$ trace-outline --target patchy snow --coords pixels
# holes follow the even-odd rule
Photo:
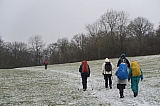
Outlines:
[[[96,106],[160,106],[160,82],[159,78],[160,74],[160,55],[151,55],[153,56],[148,56],[128,57],[129,61],[136,60],[139,62],[141,67],[144,74],[144,80],[139,83],[139,95],[136,97],[134,97],[130,87],[130,83],[129,81],[124,92],[124,98],[119,98],[119,92],[116,86],[116,81],[117,79],[115,75],[113,75],[113,89],[109,89],[104,88],[104,80],[100,70],[101,70],[101,66],[104,60],[88,61],[91,71],[91,75],[88,79],[88,89],[85,91],[82,90],[82,87],[80,74],[78,71],[80,62],[75,63],[61,64],[53,65],[49,65],[47,70],[44,69],[44,66],[29,67],[19,68],[8,70],[0,69],[0,106],[55,106],[59,105],[72,106],[81,106],[85,105]],[[117,59],[109,59],[116,67]],[[114,68],[113,73],[115,72],[116,68]]]

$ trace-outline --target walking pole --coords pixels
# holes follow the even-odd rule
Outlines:
[[[111,70],[111,73],[112,79],[113,81],[113,76],[112,71],[114,70]]]
[[[90,79],[89,77],[91,88],[93,90],[92,82],[91,75],[90,73]]]
[[[79,89],[81,82],[81,76],[80,78],[78,73],[78,86],[79,84],[78,90],[80,90],[80,87]]]

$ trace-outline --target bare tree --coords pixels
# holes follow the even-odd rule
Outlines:
[[[51,43],[53,44],[49,44],[47,48],[48,48],[48,54],[49,56],[53,54],[53,53],[58,51],[57,43]]]
[[[138,17],[136,18],[132,21],[130,23],[128,27],[130,31],[131,36],[135,36],[139,38],[137,39],[141,42],[143,40],[140,40],[144,37],[143,36],[147,35],[151,32],[153,32],[153,24],[149,22],[150,21],[145,18],[141,17]]]
[[[114,55],[115,51],[115,50],[111,49],[114,48],[118,50],[118,52],[124,52],[125,50],[124,48],[125,44],[127,24],[129,19],[129,17],[128,13],[127,13],[123,11],[118,11],[110,10],[105,13],[105,14],[101,16],[100,20],[101,26],[104,26],[104,28],[102,29],[104,33],[105,37],[103,38],[101,42],[107,43],[105,44],[106,46],[106,53],[107,51],[106,55]],[[104,29],[106,30],[103,30]],[[109,51],[111,52],[108,52]]]
[[[98,57],[96,56],[97,52],[96,54],[97,50],[97,35],[98,31],[97,24],[95,21],[95,23],[86,25],[86,29],[88,32],[88,33],[90,40],[90,45],[93,45],[91,46],[90,47],[90,52],[92,52],[93,57]]]
[[[127,27],[129,20],[129,14],[123,11],[121,11],[117,13],[117,17],[118,15],[117,20],[118,18],[117,23],[117,28],[116,32],[118,40],[116,41],[120,41],[118,43],[120,50],[119,52],[124,53],[126,52],[127,46],[126,41],[127,31]]]
[[[49,44],[47,48],[48,52],[48,57],[50,58],[50,62],[51,64],[56,63],[60,63],[58,62],[59,58],[59,55],[58,50],[59,52],[58,48],[57,43],[51,43],[53,44]]]
[[[132,22],[131,20],[130,23],[128,26],[128,31],[131,37],[130,39],[133,39],[129,42],[132,43],[130,49],[132,48],[133,49],[129,51],[134,51],[136,55],[140,54],[144,55],[145,53],[146,51],[147,53],[147,47],[149,46],[149,42],[150,36],[152,36],[154,31],[153,28],[153,24],[149,22],[150,21],[145,18],[141,17],[139,17],[135,18]]]
[[[0,36],[0,61],[1,59],[0,64],[0,68],[4,68],[5,66],[5,57],[4,46],[4,42],[1,38]]]
[[[157,54],[160,53],[160,22],[159,25],[156,31],[156,38],[155,43],[156,41],[156,46]]]
[[[11,68],[20,67],[29,66],[33,63],[30,61],[30,55],[27,50],[28,48],[27,49],[27,44],[20,42],[16,42],[16,41],[11,43],[9,42],[5,43],[5,49],[4,53],[5,51],[5,57],[4,55],[5,59],[5,63],[7,64],[7,68]]]
[[[29,48],[31,53],[33,54],[33,58],[35,61],[35,65],[40,65],[43,61],[43,51],[45,44],[44,44],[41,36],[39,35],[35,35],[37,36],[31,36],[28,41],[30,48]]]
[[[113,10],[111,10],[107,11],[103,16],[102,14],[100,21],[102,24],[103,25],[104,25],[106,31],[107,29],[109,33],[110,31],[112,36],[112,34],[116,29],[118,21],[118,12]]]
[[[66,56],[68,56],[69,42],[67,38],[61,38],[63,39],[58,39],[57,43],[59,56],[60,56],[60,62],[68,62],[68,57]]]
[[[83,34],[78,34],[73,37],[71,41],[72,41],[72,44],[75,44],[77,50],[77,54],[75,55],[78,55],[77,59],[80,60],[86,59],[87,55],[86,57],[87,53],[86,50],[87,52],[87,39],[86,35],[82,33]]]

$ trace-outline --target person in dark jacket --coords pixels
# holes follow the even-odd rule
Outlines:
[[[81,73],[82,80],[83,90],[85,91],[87,88],[87,78],[90,77],[90,68],[87,62],[88,61],[83,60],[85,61],[82,61],[82,63],[79,68],[79,72]]]
[[[130,63],[128,59],[127,59],[125,54],[123,54],[125,53],[121,54],[120,58],[118,60],[117,67],[119,67],[119,66],[122,62],[127,64],[127,67],[130,68]]]

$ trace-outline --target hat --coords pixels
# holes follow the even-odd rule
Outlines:
[[[107,58],[106,57],[105,62],[109,62],[109,59]]]

